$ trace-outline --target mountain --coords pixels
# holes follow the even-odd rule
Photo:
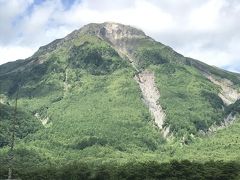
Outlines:
[[[100,24],[92,23],[72,32],[64,38],[56,40],[45,46],[40,47],[34,55],[26,59],[7,63],[0,66],[0,95],[1,109],[0,113],[1,133],[0,140],[9,138],[11,121],[16,96],[18,93],[18,108],[17,115],[19,124],[15,154],[15,168],[19,174],[29,168],[35,169],[52,166],[61,167],[65,164],[71,163],[82,162],[95,165],[110,164],[115,166],[138,160],[140,162],[150,161],[165,162],[172,160],[186,160],[204,162],[210,159],[227,161],[240,160],[238,152],[240,145],[238,133],[240,129],[239,117],[240,75],[211,66],[194,59],[186,57],[176,52],[170,47],[156,41],[137,28],[117,23],[108,22]],[[2,164],[7,162],[8,140],[0,146],[0,157]],[[5,165],[0,174],[4,174],[5,170]]]

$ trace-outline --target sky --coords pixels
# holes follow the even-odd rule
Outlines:
[[[0,64],[15,60],[29,57],[41,46],[45,45],[58,38],[62,38],[74,30],[80,28],[84,25],[90,23],[100,23],[108,21],[116,22],[133,26],[141,29],[148,35],[152,37],[156,40],[170,46],[175,50],[183,55],[197,59],[212,65],[236,72],[240,72],[240,0],[145,0],[0,0]]]

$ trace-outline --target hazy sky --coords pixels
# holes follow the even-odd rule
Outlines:
[[[112,21],[135,26],[143,30],[148,35],[165,44],[170,46],[183,55],[198,59],[207,63],[233,71],[240,71],[240,0],[132,0],[0,0],[0,64],[10,61],[31,56],[39,47],[53,41],[54,39],[63,37],[75,29],[78,29],[84,25],[93,22],[101,23],[107,21]]]

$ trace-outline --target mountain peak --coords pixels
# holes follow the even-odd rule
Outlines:
[[[54,50],[65,42],[68,41],[79,38],[82,34],[97,36],[102,39],[113,45],[118,46],[122,46],[122,40],[138,39],[147,37],[143,31],[139,29],[129,25],[126,25],[114,22],[105,22],[103,23],[92,23],[88,24],[77,30],[75,30],[68,35],[66,37],[61,39],[57,39],[50,43],[44,46],[40,47],[38,51],[35,55],[39,55],[41,53],[45,53]]]
[[[83,32],[89,34],[94,34],[102,38],[111,40],[115,40],[125,38],[139,38],[146,37],[145,33],[141,30],[131,26],[113,22],[103,22],[105,23],[96,24],[98,23],[93,23],[86,25],[78,31]]]

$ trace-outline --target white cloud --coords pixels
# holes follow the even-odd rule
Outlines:
[[[23,59],[27,57],[30,57],[37,49],[27,47],[13,46],[9,46],[1,47],[0,45],[0,62],[4,62],[5,59],[8,59],[8,61],[12,61],[20,59]]]
[[[203,4],[199,7],[193,10],[192,11],[189,15],[189,28],[194,30],[197,31],[204,31],[202,30],[209,31],[215,29],[219,20],[219,14],[222,7],[224,6],[225,2],[220,0],[211,0],[204,4]]]
[[[25,0],[27,1],[21,0],[0,0],[0,44],[7,42],[12,38],[8,36],[5,35],[7,34],[13,37],[15,36],[15,29],[13,28],[14,20],[16,20],[28,7],[32,2],[32,0]]]
[[[14,0],[10,1],[6,0],[0,0],[0,4],[6,6],[0,6],[0,25],[5,27],[0,29],[0,43],[1,47],[5,47],[3,53],[3,48],[1,48],[0,59],[0,64],[13,59],[12,55],[16,51],[20,52],[21,47],[25,47],[21,51],[21,58],[29,56],[30,49],[34,51],[38,47],[50,42],[57,38],[61,38],[75,29],[79,28],[85,24],[95,22],[113,21],[131,25],[140,28],[155,39],[172,47],[185,55],[195,58],[214,65],[231,69],[240,69],[233,67],[239,64],[238,52],[240,52],[240,25],[238,21],[240,18],[240,2],[236,0],[203,0],[199,1],[185,0],[180,1],[176,0],[164,0],[160,1],[154,0],[118,0],[114,1],[110,0],[76,0],[72,6],[66,9],[63,5],[60,0],[44,1],[39,4],[33,4],[31,0]],[[17,17],[18,21],[14,27],[13,24]],[[31,7],[31,12],[27,12],[30,5]]]

